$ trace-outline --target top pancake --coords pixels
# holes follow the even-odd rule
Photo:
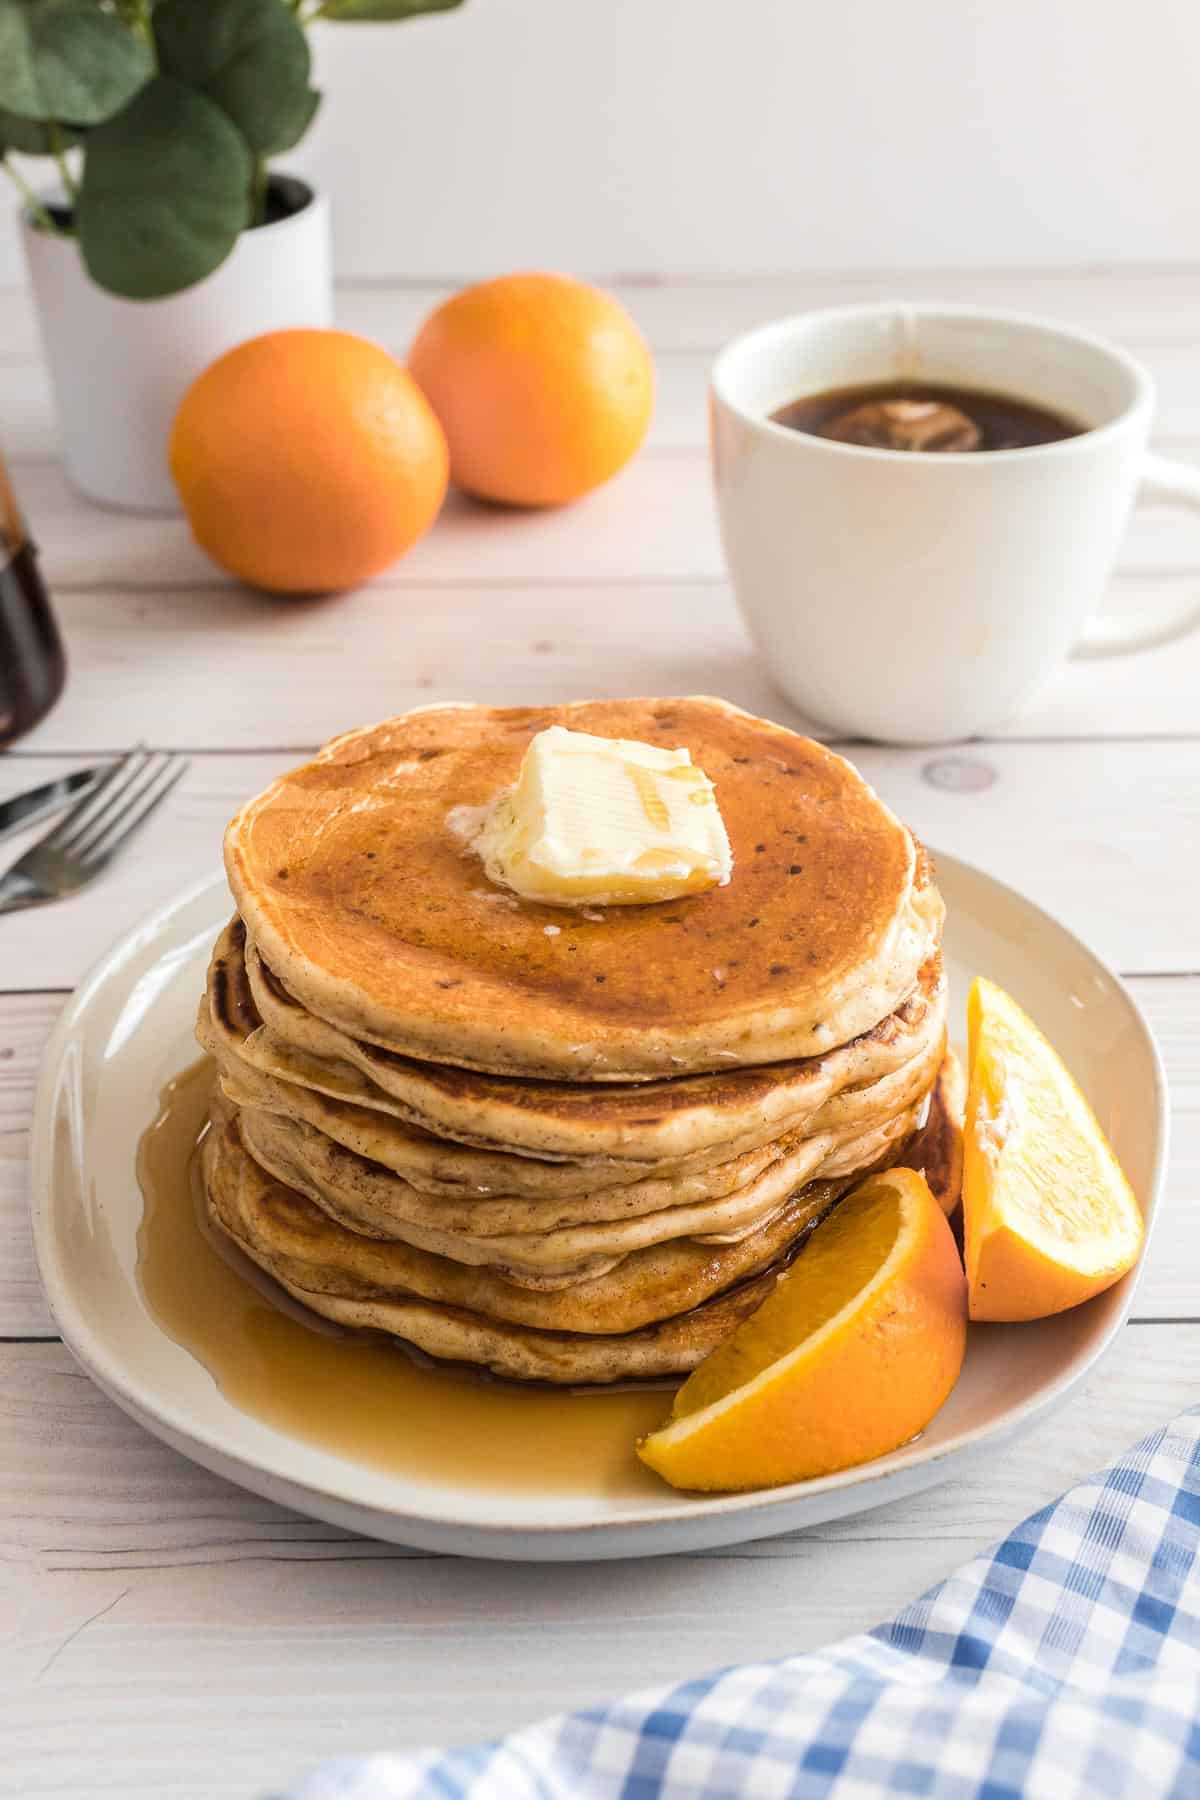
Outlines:
[[[334,739],[312,762],[285,775],[240,811],[225,835],[226,868],[240,912],[275,975],[313,1013],[357,1037],[413,1057],[492,1072],[588,1080],[640,1079],[821,1054],[873,1027],[909,994],[940,925],[940,901],[932,883],[916,881],[917,853],[912,838],[847,762],[811,741],[712,698],[594,702],[540,709],[428,708]],[[530,903],[492,885],[456,825],[455,808],[485,808],[514,781],[530,739],[550,725],[688,750],[713,781],[734,852],[729,885],[669,903],[578,911]]]

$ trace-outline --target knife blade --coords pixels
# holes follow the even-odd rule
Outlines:
[[[20,831],[57,811],[78,797],[95,782],[103,768],[90,768],[77,771],[14,796],[0,804],[0,840]]]

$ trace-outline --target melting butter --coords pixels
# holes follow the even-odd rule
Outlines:
[[[663,749],[632,740],[607,739],[554,726],[534,736],[525,754],[517,782],[494,804],[473,842],[490,879],[529,900],[564,906],[643,904],[669,900],[729,882],[733,856],[713,785],[685,748]]]

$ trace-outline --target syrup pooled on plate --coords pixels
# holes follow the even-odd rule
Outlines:
[[[159,1114],[141,1140],[137,1164],[145,1211],[138,1236],[138,1277],[143,1297],[159,1326],[203,1364],[230,1402],[263,1423],[335,1454],[411,1479],[509,1492],[617,1494],[634,1499],[662,1493],[661,1484],[636,1460],[634,1440],[661,1424],[669,1408],[669,1389],[563,1390],[518,1387],[494,1379],[421,1364],[393,1342],[343,1333],[298,1305],[229,1244],[218,1244],[201,1216],[195,1154],[215,1073],[207,1058],[185,1071],[162,1092]]]

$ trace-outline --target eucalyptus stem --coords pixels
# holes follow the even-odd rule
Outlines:
[[[37,223],[40,228],[56,235],[63,235],[53,217],[37,194],[6,155],[0,154],[0,162],[20,194],[30,217]]]
[[[78,196],[78,185],[67,161],[61,127],[57,121],[48,121],[48,136],[51,149],[67,198],[73,206]]]

